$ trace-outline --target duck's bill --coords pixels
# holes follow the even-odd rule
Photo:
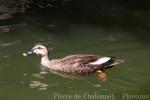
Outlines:
[[[33,51],[31,50],[26,53],[24,53],[21,55],[26,56],[33,54]]]

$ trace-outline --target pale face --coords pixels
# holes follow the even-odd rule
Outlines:
[[[48,55],[48,51],[46,47],[42,45],[38,45],[40,44],[37,45],[32,48],[32,52],[38,55],[42,55],[43,56]]]

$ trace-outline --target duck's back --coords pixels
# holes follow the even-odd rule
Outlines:
[[[99,66],[95,65],[94,66],[89,64],[90,62],[94,62],[95,61],[99,58],[100,58],[100,56],[94,55],[87,55],[81,54],[79,55],[75,55],[65,56],[67,57],[63,58],[61,64],[62,62],[62,66],[61,66],[65,72],[75,73],[79,73],[82,74],[94,72],[98,67],[98,66],[101,67],[98,65]]]
[[[120,60],[114,59],[112,58],[114,57],[107,57],[96,55],[87,55],[81,54],[79,55],[73,55],[67,56],[61,59],[57,59],[51,60],[48,67],[53,70],[58,71],[69,73],[77,73],[81,74],[92,73],[98,70],[102,70],[108,68],[110,68],[112,64],[116,64],[114,65],[121,63],[119,62],[115,62]]]

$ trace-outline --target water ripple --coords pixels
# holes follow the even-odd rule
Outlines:
[[[14,45],[22,43],[21,42],[21,40],[16,40],[18,41],[12,42],[0,43],[1,48],[2,47],[5,47]]]
[[[48,89],[48,87],[58,86],[58,84],[51,84],[49,85],[43,82],[34,80],[32,81],[21,81],[22,84],[29,84],[30,89],[31,88],[34,88],[40,90],[44,90]]]

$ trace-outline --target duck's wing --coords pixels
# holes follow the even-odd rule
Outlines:
[[[74,55],[66,56],[66,57],[62,59],[62,61],[70,63],[78,63],[87,64],[91,64],[92,65],[93,63],[93,66],[95,62],[95,64],[98,63],[97,61],[102,58],[104,57],[97,55],[87,55],[81,54],[79,55]]]

